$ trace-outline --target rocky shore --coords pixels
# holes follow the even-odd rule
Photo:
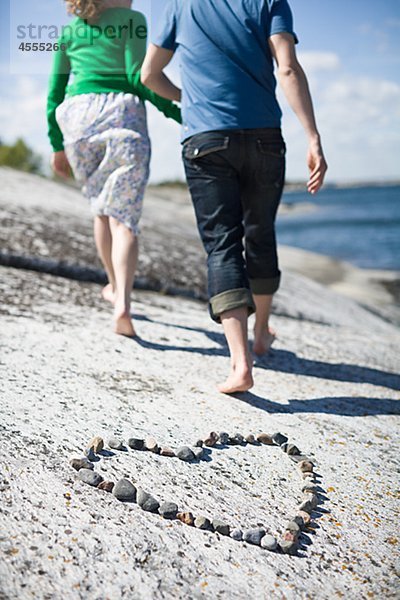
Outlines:
[[[193,223],[192,210],[185,194],[150,188],[146,201],[139,280],[132,307],[140,338],[136,342],[113,335],[110,328],[110,311],[99,296],[102,274],[93,247],[90,214],[78,191],[47,180],[0,168],[0,320],[1,341],[0,462],[0,598],[164,599],[211,598],[394,598],[398,597],[399,545],[397,508],[400,380],[399,335],[394,304],[395,276],[377,289],[374,304],[366,297],[359,303],[332,290],[340,281],[327,262],[307,262],[312,274],[306,272],[304,253],[282,249],[283,285],[275,300],[273,325],[279,334],[272,353],[255,364],[255,389],[231,398],[218,394],[214,384],[227,374],[228,354],[220,328],[209,320],[204,302],[204,257]],[[248,433],[281,432],[315,464],[318,486],[310,482],[320,501],[310,507],[311,519],[298,534],[299,546],[294,556],[262,548],[262,538],[284,540],[303,498],[298,469],[278,445],[232,444],[205,452],[206,459],[189,462],[151,451],[111,449],[94,462],[94,469],[105,482],[125,480],[150,494],[162,506],[168,501],[213,525],[215,531],[145,511],[137,503],[120,502],[113,494],[85,483],[68,461],[80,457],[93,435],[125,442],[153,437],[175,453],[190,443],[191,452],[211,431]],[[246,539],[260,541],[260,546],[223,535],[219,522],[246,533]],[[327,276],[327,286],[317,282]],[[142,506],[150,499],[140,496]]]

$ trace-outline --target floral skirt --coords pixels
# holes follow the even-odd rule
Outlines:
[[[64,145],[66,154],[77,182],[81,185],[83,194],[89,199],[93,214],[113,217],[131,229],[135,234],[139,232],[138,225],[141,215],[145,189],[148,181],[151,147],[147,129],[146,111],[143,102],[133,95],[126,93],[91,93],[67,97],[57,109],[56,118],[64,137]]]

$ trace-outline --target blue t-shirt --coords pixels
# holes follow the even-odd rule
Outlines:
[[[152,40],[153,44],[179,53],[182,85],[183,140],[195,134],[205,131],[280,127],[282,114],[276,98],[276,84],[273,61],[268,42],[270,35],[284,32],[292,34],[297,42],[293,27],[293,17],[287,0],[169,0],[161,19],[160,24]]]

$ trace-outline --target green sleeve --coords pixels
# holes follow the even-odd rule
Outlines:
[[[48,135],[54,152],[60,151],[64,149],[62,133],[57,123],[55,114],[57,108],[64,100],[70,73],[70,62],[65,49],[61,49],[62,39],[59,39],[60,49],[54,53],[53,64],[48,86],[47,108]]]
[[[181,124],[182,123],[181,112],[180,108],[171,101],[164,98],[158,95],[142,84],[140,78],[140,69],[146,53],[146,39],[136,34],[140,28],[147,29],[146,21],[141,14],[140,22],[135,22],[134,29],[136,33],[132,39],[127,35],[125,50],[125,67],[129,83],[132,87],[132,92],[142,100],[148,100],[161,112],[168,118],[171,118]]]

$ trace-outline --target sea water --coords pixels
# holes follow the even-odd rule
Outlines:
[[[305,192],[286,192],[282,201],[295,207],[303,203],[313,203],[305,208],[291,211],[278,217],[277,227],[278,243],[301,248],[349,262],[362,268],[400,270],[400,186],[373,186],[375,187],[329,188],[320,191],[316,196],[311,196]]]

